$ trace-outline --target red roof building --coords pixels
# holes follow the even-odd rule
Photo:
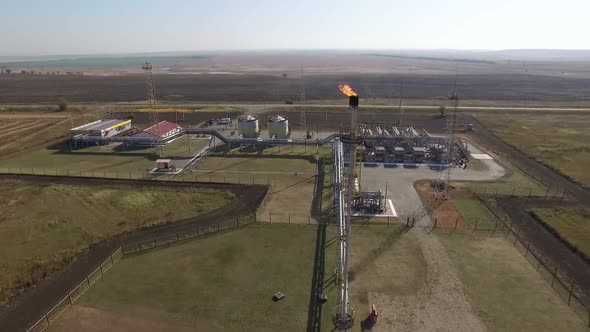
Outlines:
[[[155,136],[159,136],[162,140],[170,137],[176,135],[182,131],[182,127],[177,124],[167,121],[162,121],[158,123],[147,128],[142,131],[149,134]]]

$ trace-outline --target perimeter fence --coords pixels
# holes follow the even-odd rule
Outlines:
[[[248,216],[246,217],[238,218],[220,223],[203,226],[194,225],[180,231],[163,234],[139,241],[124,245],[118,249],[100,264],[81,282],[56,301],[57,303],[27,330],[27,332],[38,332],[43,331],[50,325],[67,309],[72,305],[98,280],[118,261],[125,256],[145,252],[153,249],[172,245],[173,244],[205,236],[256,222],[255,216]]]
[[[52,323],[68,308],[79,298],[98,280],[120,259],[124,256],[121,248],[119,248],[105,260],[100,264],[81,282],[61,298],[57,302],[53,307],[49,310],[36,322],[26,331],[28,332],[39,332],[44,330]]]
[[[576,313],[586,324],[590,329],[590,306],[586,296],[570,277],[560,270],[559,262],[555,262],[547,257],[543,249],[533,244],[531,240],[527,238],[518,226],[513,223],[510,217],[498,204],[494,197],[487,196],[482,193],[476,193],[477,198],[486,208],[486,213],[472,219],[467,227],[466,223],[458,225],[459,217],[454,223],[443,225],[435,218],[430,224],[424,227],[427,232],[443,232],[472,235],[482,231],[489,233],[491,237],[496,236],[502,236],[513,245],[546,281],[551,287]]]

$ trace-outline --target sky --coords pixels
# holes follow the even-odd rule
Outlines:
[[[0,0],[2,11],[0,22],[0,55],[31,55],[117,53],[222,50],[369,49],[482,49],[486,50],[507,49],[590,49],[590,26],[587,16],[590,11],[590,0],[370,0],[251,0],[247,1],[229,0],[105,0],[95,1],[73,0]]]

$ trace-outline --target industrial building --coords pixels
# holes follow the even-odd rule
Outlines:
[[[442,160],[449,157],[449,141],[443,136],[438,136],[432,135],[425,130],[418,130],[412,127],[399,127],[391,124],[381,123],[379,124],[359,124],[359,135],[364,138],[364,143],[359,148],[358,153],[363,161],[393,163],[401,163],[405,162],[414,163],[430,162],[435,163],[451,163],[466,158],[466,146],[459,140],[452,143],[456,146],[450,160]]]
[[[288,138],[290,134],[288,120],[284,117],[280,115],[274,115],[268,117],[268,125],[269,137],[275,139],[284,139]]]
[[[158,123],[149,127],[138,133],[131,136],[129,140],[132,144],[143,145],[151,145],[155,141],[165,143],[182,134],[183,128],[177,124],[167,121],[162,121]]]
[[[107,141],[111,138],[127,132],[131,129],[131,120],[108,119],[104,120],[102,119],[70,129],[69,134],[70,138],[76,142],[82,142],[99,144]]]
[[[240,135],[244,138],[255,138],[259,137],[260,131],[259,122],[257,118],[250,115],[246,115],[238,118],[238,131]]]

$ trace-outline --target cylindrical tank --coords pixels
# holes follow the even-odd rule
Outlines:
[[[259,124],[258,119],[250,115],[246,115],[239,118],[238,123],[238,128],[239,134],[246,138],[257,138],[259,135]]]
[[[289,134],[288,120],[280,115],[274,115],[268,117],[268,123],[269,137],[274,137],[278,139],[283,139],[288,138]]]

